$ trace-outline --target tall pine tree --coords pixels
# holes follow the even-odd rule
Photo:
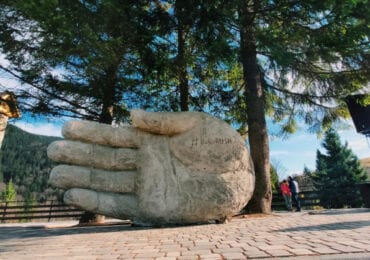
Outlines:
[[[358,158],[353,154],[352,150],[348,148],[348,144],[342,145],[339,136],[335,130],[329,129],[326,133],[322,145],[326,150],[326,154],[317,151],[316,166],[316,172],[313,176],[314,183],[319,195],[321,204],[326,208],[342,208],[347,206],[354,207],[359,207],[362,205],[362,201],[357,184],[367,178],[366,173],[360,165]]]

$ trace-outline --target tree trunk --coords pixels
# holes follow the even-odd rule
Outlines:
[[[270,176],[269,147],[267,128],[265,117],[264,96],[264,91],[261,84],[261,76],[258,69],[256,45],[254,30],[254,22],[255,5],[251,4],[252,1],[245,1],[243,6],[240,9],[240,16],[241,60],[243,67],[243,73],[245,88],[245,99],[247,106],[248,137],[249,139],[251,156],[254,164],[256,179],[255,186],[255,190],[251,200],[248,204],[245,210],[252,213],[271,213],[271,208],[272,194]]]
[[[188,111],[189,109],[189,92],[188,77],[186,67],[186,60],[185,55],[186,51],[186,33],[181,21],[180,19],[178,22],[178,50],[177,59],[178,75],[179,79],[180,101],[180,107],[181,111]]]
[[[102,109],[99,120],[100,123],[111,124],[112,124],[113,120],[113,107],[116,102],[115,94],[117,81],[117,75],[116,75],[118,68],[118,64],[114,66],[113,65],[106,70],[105,80],[104,85],[104,92],[102,98]]]

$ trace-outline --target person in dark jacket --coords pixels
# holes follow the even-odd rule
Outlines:
[[[297,212],[301,211],[301,208],[299,196],[299,187],[297,181],[296,181],[290,176],[288,177],[289,187],[292,194],[292,198],[293,202],[296,206],[296,210]]]

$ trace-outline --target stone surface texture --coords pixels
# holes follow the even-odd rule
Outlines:
[[[67,190],[64,197],[66,203],[89,211],[120,219],[131,219],[135,224],[150,225],[182,224],[206,222],[212,220],[224,220],[239,212],[248,202],[253,193],[255,179],[253,165],[243,139],[233,128],[223,121],[204,113],[193,112],[163,113],[147,112],[140,110],[131,111],[132,126],[118,127],[86,121],[71,121],[63,127],[64,140],[52,143],[48,149],[48,155],[52,160],[63,163],[52,170],[49,182],[53,185]]]

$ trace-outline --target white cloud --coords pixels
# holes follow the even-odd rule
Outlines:
[[[0,64],[4,66],[8,66],[9,65],[9,61],[6,59],[4,54],[2,53],[0,53]]]
[[[352,148],[351,149],[360,151],[363,150],[367,149],[368,148],[368,144],[367,146],[365,135],[362,140],[360,139],[352,140],[348,141],[348,145]]]
[[[348,141],[348,144],[350,148],[360,159],[363,158],[370,157],[370,140],[366,140],[366,137],[364,136],[360,139]]]
[[[61,137],[61,127],[55,124],[51,123],[30,123],[22,121],[17,121],[13,123],[11,124],[13,124],[25,131],[31,133],[40,135],[51,136],[56,136]]]
[[[270,152],[270,156],[280,156],[289,155],[290,153],[289,151],[283,150],[271,150]]]
[[[8,73],[2,70],[0,70],[0,91],[11,90],[16,88],[20,84],[18,80],[17,80],[12,76]],[[5,67],[10,63],[5,59],[4,55],[0,53],[0,64]]]
[[[364,135],[357,133],[354,127],[354,125],[351,129],[343,131],[338,131],[340,137],[342,142],[347,142],[349,147],[360,159],[363,158],[370,157],[370,138],[367,139]]]

